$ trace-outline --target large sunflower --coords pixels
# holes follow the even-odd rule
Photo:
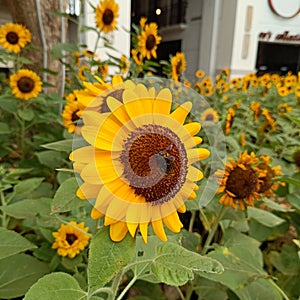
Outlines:
[[[225,164],[225,170],[219,170],[215,173],[217,177],[220,177],[219,182],[220,186],[217,193],[221,193],[226,192],[220,197],[219,203],[227,206],[231,206],[236,209],[239,205],[240,210],[244,210],[246,206],[254,206],[254,200],[260,197],[259,192],[258,194],[260,183],[260,177],[265,176],[265,172],[263,170],[255,168],[254,166],[258,161],[258,159],[253,152],[249,155],[246,151],[241,153],[237,161],[231,158],[229,158],[230,163]]]
[[[157,59],[157,55],[156,53],[157,47],[160,42],[162,38],[158,35],[158,28],[156,23],[153,22],[149,24],[146,24],[144,29],[138,37],[138,52],[140,52],[142,56],[148,58],[146,59],[151,59],[151,55],[152,56]]]
[[[116,29],[117,21],[118,15],[119,17],[119,5],[113,0],[102,0],[98,6],[97,5],[95,18],[96,20],[96,24],[100,31],[102,31],[106,34]]]
[[[176,55],[171,58],[171,68],[172,66],[171,75],[172,79],[178,82],[181,74],[186,68],[186,61],[184,53],[180,52],[179,51]]]
[[[29,30],[24,26],[19,24],[9,23],[6,24],[0,27],[0,46],[2,46],[11,52],[18,53],[22,50],[21,49],[25,47],[27,43],[31,42],[31,34]]]
[[[101,113],[94,111],[84,111],[82,117],[84,124],[81,130],[82,137],[91,145],[74,150],[69,158],[74,161],[83,182],[77,193],[81,199],[95,199],[94,207],[91,214],[92,218],[97,219],[105,215],[104,226],[110,226],[110,235],[113,241],[121,241],[129,231],[134,238],[138,228],[145,243],[147,242],[148,225],[152,225],[154,233],[163,241],[167,240],[163,224],[173,232],[179,232],[183,226],[180,221],[177,212],[185,212],[184,199],[193,199],[197,196],[194,191],[198,186],[194,183],[203,177],[203,173],[191,164],[197,161],[209,157],[209,150],[202,148],[193,148],[203,140],[199,137],[195,136],[201,128],[200,124],[195,122],[184,124],[186,118],[192,106],[191,102],[186,102],[171,112],[172,100],[172,94],[168,88],[157,91],[152,87],[148,89],[142,84],[138,84],[128,81],[122,95],[121,101],[112,96],[106,99],[108,113]]]
[[[53,232],[52,234],[55,239],[55,241],[52,246],[53,249],[57,249],[57,254],[61,256],[68,256],[69,258],[73,258],[83,250],[89,244],[90,234],[88,234],[88,227],[84,227],[84,223],[77,224],[76,222],[72,221],[70,223],[61,225],[57,232]]]
[[[18,98],[23,100],[27,100],[31,98],[36,98],[38,95],[42,90],[42,82],[39,76],[34,72],[30,70],[26,69],[20,69],[17,73],[10,76],[10,86],[12,89],[12,93]]]

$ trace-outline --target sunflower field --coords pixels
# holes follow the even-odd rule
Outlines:
[[[23,24],[8,23],[0,27],[0,63],[9,66],[9,74],[0,73],[0,299],[51,300],[124,300],[205,300],[300,299],[300,74],[249,74],[241,78],[231,78],[229,69],[224,69],[213,79],[199,69],[192,79],[185,76],[186,64],[185,53],[171,54],[168,61],[157,61],[157,50],[162,40],[157,25],[143,17],[131,30],[131,56],[116,55],[102,61],[95,51],[81,45],[63,43],[53,46],[52,57],[63,64],[66,75],[63,94],[46,92],[50,84],[42,80],[41,74],[30,69],[30,61],[23,55],[24,51],[40,51],[31,46],[32,34]],[[109,50],[113,48],[106,35],[118,28],[119,6],[112,0],[101,0],[94,9],[95,27],[86,29],[97,33],[96,51],[101,40]]]

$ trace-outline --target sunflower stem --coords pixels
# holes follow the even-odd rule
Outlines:
[[[113,281],[111,288],[112,292],[109,296],[108,300],[114,300],[116,297],[119,287],[120,283],[124,273],[124,269],[121,270],[121,271],[117,273]]]
[[[181,290],[178,286],[175,286],[176,289],[179,295],[181,300],[185,300],[185,296],[183,294]]]
[[[222,205],[220,209],[214,224],[209,232],[208,236],[203,247],[202,252],[201,250],[201,255],[205,255],[206,254],[215,235],[215,233],[221,220],[224,215],[226,211],[226,207]]]
[[[191,232],[193,231],[193,227],[195,220],[196,214],[196,210],[193,210],[191,213],[191,217],[190,219],[188,231]]]
[[[2,212],[2,224],[1,224],[3,228],[7,228],[9,221],[9,219],[8,219],[6,214],[3,210]],[[3,192],[1,190],[0,195],[1,205],[5,207],[7,204],[6,200],[5,202],[5,197]]]
[[[136,281],[138,277],[135,275],[130,281],[127,285],[123,290],[116,300],[121,300],[132,286]]]
[[[278,290],[285,300],[290,300],[289,298],[285,293],[274,281],[270,279],[269,282]]]

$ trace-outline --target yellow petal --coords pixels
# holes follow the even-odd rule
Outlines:
[[[99,173],[95,164],[89,164],[85,166],[80,174],[80,175],[84,181],[90,184],[94,184],[95,185],[99,184],[103,184],[102,179],[101,181]]]
[[[147,244],[148,234],[148,223],[141,223],[139,226],[139,227],[142,237],[144,243]]]
[[[210,156],[210,151],[204,148],[196,148],[194,149],[188,149],[187,152],[188,159],[188,163],[191,164],[199,160],[203,160]]]
[[[127,224],[124,222],[120,222],[110,225],[110,236],[113,241],[118,242],[122,240],[126,235],[128,231]]]
[[[203,140],[201,137],[195,136],[192,138],[195,144],[195,146],[201,144]]]
[[[190,102],[185,102],[173,111],[170,116],[174,119],[178,121],[179,123],[183,124],[186,118],[192,107],[192,103]]]
[[[201,124],[197,122],[194,122],[186,124],[185,123],[184,128],[191,134],[189,135],[193,136],[199,132],[201,128]]]
[[[183,226],[180,220],[176,211],[171,214],[163,218],[163,220],[166,225],[171,231],[176,233],[180,232],[180,231]]]
[[[184,203],[179,207],[178,206],[177,211],[181,213],[185,213],[186,211],[186,207]]]
[[[128,223],[127,221],[127,225],[129,232],[133,238],[135,236],[137,228],[139,224],[137,223]]]
[[[192,200],[196,199],[197,195],[196,194],[193,190],[188,198],[188,200]]]
[[[167,241],[167,236],[166,236],[162,220],[160,218],[159,220],[153,221],[151,222],[153,230],[157,237],[159,237],[163,242]]]
[[[98,184],[92,184],[85,182],[84,182],[77,191],[76,195],[81,199],[90,199],[97,198],[97,197],[102,186]]]
[[[147,88],[143,84],[139,83],[139,85],[138,83],[134,89],[134,91],[139,98],[144,97],[142,98],[147,97],[149,96]]]
[[[98,219],[104,216],[104,214],[102,213],[94,207],[91,212],[91,218],[94,219]]]
[[[202,179],[203,178],[203,174],[202,171],[201,171],[196,168],[192,166],[189,166],[188,171],[187,178],[192,181],[198,181]]]
[[[120,221],[121,220],[119,220],[112,218],[108,217],[110,216],[105,215],[104,224],[104,226],[108,226],[112,224],[114,224]]]
[[[165,88],[161,90],[156,97],[153,107],[153,113],[163,114],[165,115],[169,115],[171,109],[172,101],[172,95],[169,89]]]
[[[114,75],[112,79],[112,82],[113,86],[123,83],[123,80],[121,76],[117,74],[118,75]]]

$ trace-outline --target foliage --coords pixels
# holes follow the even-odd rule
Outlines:
[[[300,202],[299,189],[300,183],[299,156],[300,74],[267,74],[260,76],[249,74],[242,78],[230,78],[229,70],[225,69],[214,79],[207,76],[200,69],[189,82],[184,74],[185,66],[184,53],[158,64],[155,60],[143,56],[139,48],[139,37],[145,28],[147,20],[143,19],[139,25],[133,25],[131,34],[133,47],[131,57],[108,54],[109,59],[103,61],[96,55],[101,40],[109,51],[113,48],[105,34],[95,28],[81,28],[97,34],[97,43],[92,51],[83,45],[59,44],[52,49],[52,56],[65,65],[67,74],[65,89],[67,95],[49,94],[44,91],[27,101],[17,98],[9,84],[9,79],[1,76],[0,97],[0,198],[1,202],[0,255],[0,299],[12,299],[25,296],[24,300],[45,299],[109,299],[168,299],[168,290],[177,296],[172,299],[298,299],[300,292],[299,284],[300,230]],[[129,234],[120,242],[114,242],[110,239],[109,230],[101,221],[90,218],[92,207],[88,201],[81,201],[76,193],[81,179],[74,175],[69,157],[77,132],[64,123],[61,114],[71,102],[78,101],[76,92],[87,90],[88,84],[111,86],[113,79],[111,67],[124,80],[144,77],[150,82],[155,74],[172,89],[175,108],[188,96],[194,108],[189,117],[189,122],[200,121],[204,129],[204,145],[211,150],[211,161],[205,163],[201,162],[204,178],[199,185],[195,200],[187,202],[188,212],[179,215],[184,226],[180,233],[167,232],[168,242],[161,242],[151,230],[146,245],[138,233],[133,239]],[[235,160],[245,151],[254,152],[257,157],[269,156],[273,166],[280,166],[282,175],[273,173],[271,189],[254,202],[254,206],[239,210],[219,204],[218,181],[214,175],[217,170],[223,169],[228,156]],[[84,222],[91,236],[90,245],[73,258],[59,255],[53,247],[54,239],[53,233],[63,224],[71,224]],[[20,55],[0,48],[0,61],[12,66],[10,73],[15,73],[30,61]],[[69,101],[67,96],[74,93],[75,98]],[[71,123],[76,126],[80,114]],[[205,110],[212,107],[209,115]],[[182,83],[176,85],[171,79]]]

